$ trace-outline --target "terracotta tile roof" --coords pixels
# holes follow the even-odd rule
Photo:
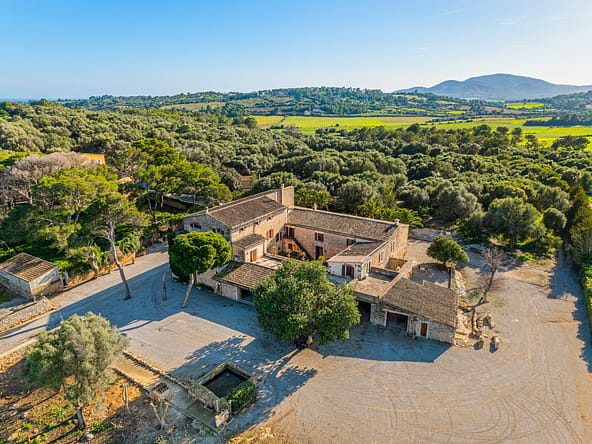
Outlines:
[[[398,225],[394,223],[355,216],[302,208],[293,208],[288,215],[288,224],[313,229],[324,232],[332,232],[351,237],[375,240],[385,240],[389,238]]]
[[[400,279],[393,287],[388,290],[380,300],[387,304],[395,308],[399,308],[406,312],[449,326],[456,327],[457,317],[458,298],[456,293],[452,290],[427,282],[422,285],[407,279]]]
[[[364,257],[368,256],[380,247],[386,243],[382,242],[376,241],[374,242],[357,242],[351,245],[344,250],[329,259],[329,261],[333,260],[338,257],[351,257],[355,256]]]
[[[267,277],[273,274],[275,270],[251,263],[243,263],[234,261],[230,261],[226,267],[215,275],[214,279],[222,282],[227,283],[252,290],[262,281]]]
[[[20,253],[15,256],[0,264],[0,273],[9,274],[14,276],[23,281],[30,282],[54,270],[57,267],[52,263],[26,253]]]
[[[201,211],[193,214],[194,215],[207,213],[212,217],[228,227],[233,228],[246,224],[251,223],[255,220],[274,215],[286,209],[285,206],[270,198],[264,195],[258,195],[241,199],[206,210]]]
[[[258,244],[265,241],[265,238],[257,234],[252,234],[233,242],[232,245],[241,248],[245,249]]]

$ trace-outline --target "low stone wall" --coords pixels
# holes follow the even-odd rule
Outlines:
[[[0,332],[8,330],[44,314],[58,308],[45,297],[39,300],[38,302],[25,304],[19,309],[4,317],[0,321]]]

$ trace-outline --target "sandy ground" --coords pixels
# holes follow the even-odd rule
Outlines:
[[[229,428],[229,434],[253,425],[270,426],[295,441],[312,443],[455,442],[586,443],[592,435],[590,412],[592,407],[592,355],[589,344],[590,333],[577,279],[562,257],[557,267],[541,266],[503,270],[498,288],[487,307],[493,314],[503,344],[499,350],[457,348],[431,341],[412,340],[386,329],[365,324],[353,329],[351,339],[323,347],[298,351],[260,331],[253,308],[193,289],[188,308],[181,310],[184,286],[168,280],[168,300],[162,301],[162,273],[167,271],[163,253],[155,259],[138,260],[130,269],[147,270],[130,279],[135,298],[123,302],[120,285],[102,278],[93,282],[93,288],[72,290],[82,292],[77,302],[63,309],[63,316],[92,309],[105,315],[129,337],[131,350],[153,364],[182,378],[197,377],[223,361],[229,361],[264,377],[256,403],[236,418]],[[0,352],[26,339],[46,325],[54,326],[61,314],[55,313],[0,335]],[[473,265],[461,270],[471,282],[476,270]],[[470,254],[474,263],[478,264],[476,255]]]

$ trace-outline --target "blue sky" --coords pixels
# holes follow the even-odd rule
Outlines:
[[[592,84],[592,59],[590,52],[592,33],[592,0],[438,0],[290,1],[70,0],[0,0],[3,34],[0,56],[0,97],[28,98],[33,97],[61,98],[108,94],[119,95],[158,95],[209,90],[236,91],[305,86],[345,86],[380,89],[388,91],[415,86],[430,86],[441,81],[501,72],[531,76],[557,83]]]

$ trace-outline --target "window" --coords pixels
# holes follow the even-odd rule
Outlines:
[[[295,231],[293,227],[287,227],[287,237],[292,238],[294,238],[294,231]]]
[[[196,229],[200,229],[203,227],[198,223],[192,223],[191,226],[192,228]]]
[[[346,246],[349,246],[355,243],[355,239],[348,238],[347,240],[346,238]]]
[[[280,238],[280,232],[276,233],[275,237],[275,241],[278,242],[279,242]]]
[[[323,233],[315,232],[315,241],[322,242],[324,242],[324,235]]]
[[[346,264],[342,264],[342,276],[347,276],[353,278],[354,278],[355,274],[355,270],[353,266],[351,265]]]
[[[396,245],[396,241],[393,239],[391,242],[391,252],[394,252],[395,250]]]
[[[272,239],[274,236],[274,230],[272,229],[271,228],[268,232],[268,239]]]
[[[381,252],[380,250],[379,257],[379,263],[382,263],[384,259],[384,250],[382,250]]]

